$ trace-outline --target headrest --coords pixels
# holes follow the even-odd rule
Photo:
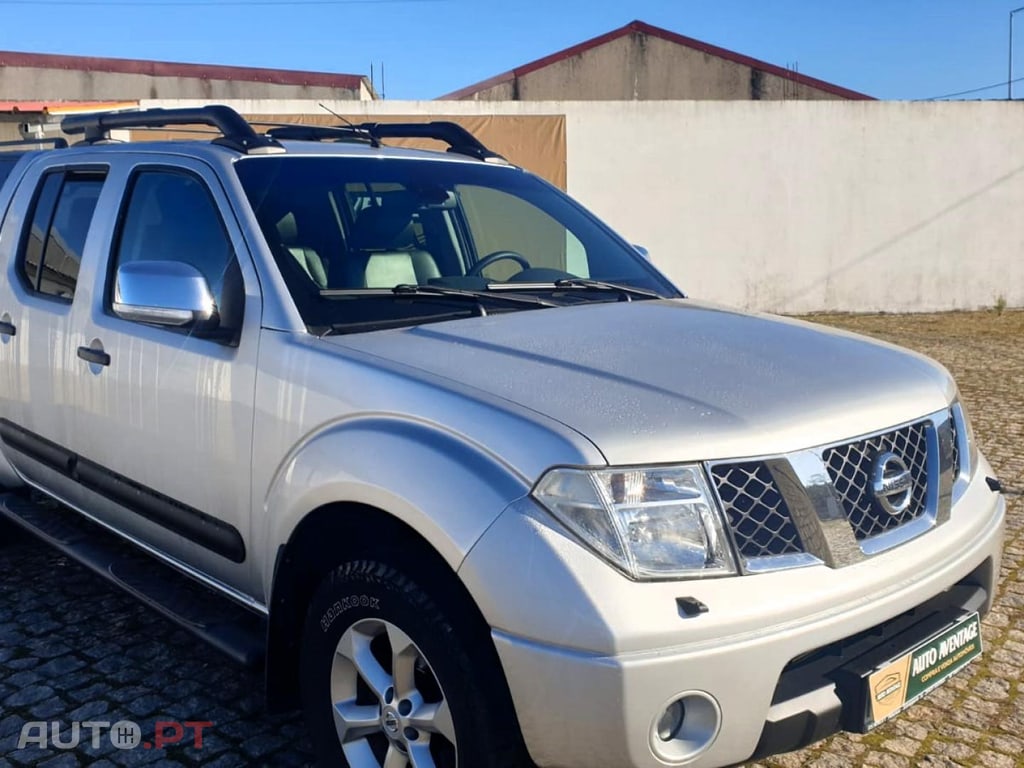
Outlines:
[[[413,208],[404,204],[366,208],[360,212],[354,224],[350,239],[350,246],[357,250],[373,250],[388,251],[404,249],[415,245],[415,237],[413,229]]]
[[[289,211],[284,217],[277,221],[276,226],[281,243],[287,246],[298,245],[298,234],[297,225],[294,214]]]

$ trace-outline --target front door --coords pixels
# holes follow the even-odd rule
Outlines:
[[[75,318],[78,343],[92,352],[77,361],[78,386],[70,448],[80,456],[78,478],[93,491],[97,515],[148,545],[233,588],[250,593],[249,532],[252,428],[261,303],[257,280],[246,246],[220,183],[210,169],[200,162],[180,159],[171,166],[138,162],[123,170],[125,191],[107,236],[110,265],[96,276],[88,309]],[[197,268],[208,280],[221,320],[216,331],[199,332],[132,321],[118,317],[113,308],[117,266],[143,260],[183,261]]]

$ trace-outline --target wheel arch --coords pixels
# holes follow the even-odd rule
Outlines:
[[[315,509],[302,519],[287,543],[280,547],[277,554],[269,612],[266,663],[266,698],[269,712],[283,712],[299,705],[299,654],[306,613],[311,599],[322,580],[339,564],[348,560],[385,559],[411,554],[416,565],[409,575],[427,589],[444,597],[465,612],[480,634],[490,642],[490,629],[471,594],[448,562],[429,541],[403,521],[379,508],[352,502],[334,502]],[[504,682],[504,676],[495,648],[494,657]]]

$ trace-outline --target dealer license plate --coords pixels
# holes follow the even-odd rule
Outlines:
[[[874,728],[902,711],[982,654],[981,624],[978,614],[974,613],[958,621],[906,653],[884,665],[867,676],[866,731]]]

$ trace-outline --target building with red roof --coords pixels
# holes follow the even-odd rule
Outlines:
[[[361,75],[110,58],[0,51],[0,100],[73,101],[120,101],[146,99],[280,99],[370,100],[376,97],[367,78]]]
[[[623,27],[441,97],[447,100],[528,101],[553,100],[736,100],[830,99],[869,100],[870,96],[805,75],[793,69],[777,66],[639,21],[634,21]]]
[[[376,95],[368,79],[361,75],[80,56],[0,51],[0,141],[20,138],[19,123],[58,122],[60,116],[69,112],[132,107],[142,100],[164,99],[191,100],[305,100],[309,101],[372,100]]]

